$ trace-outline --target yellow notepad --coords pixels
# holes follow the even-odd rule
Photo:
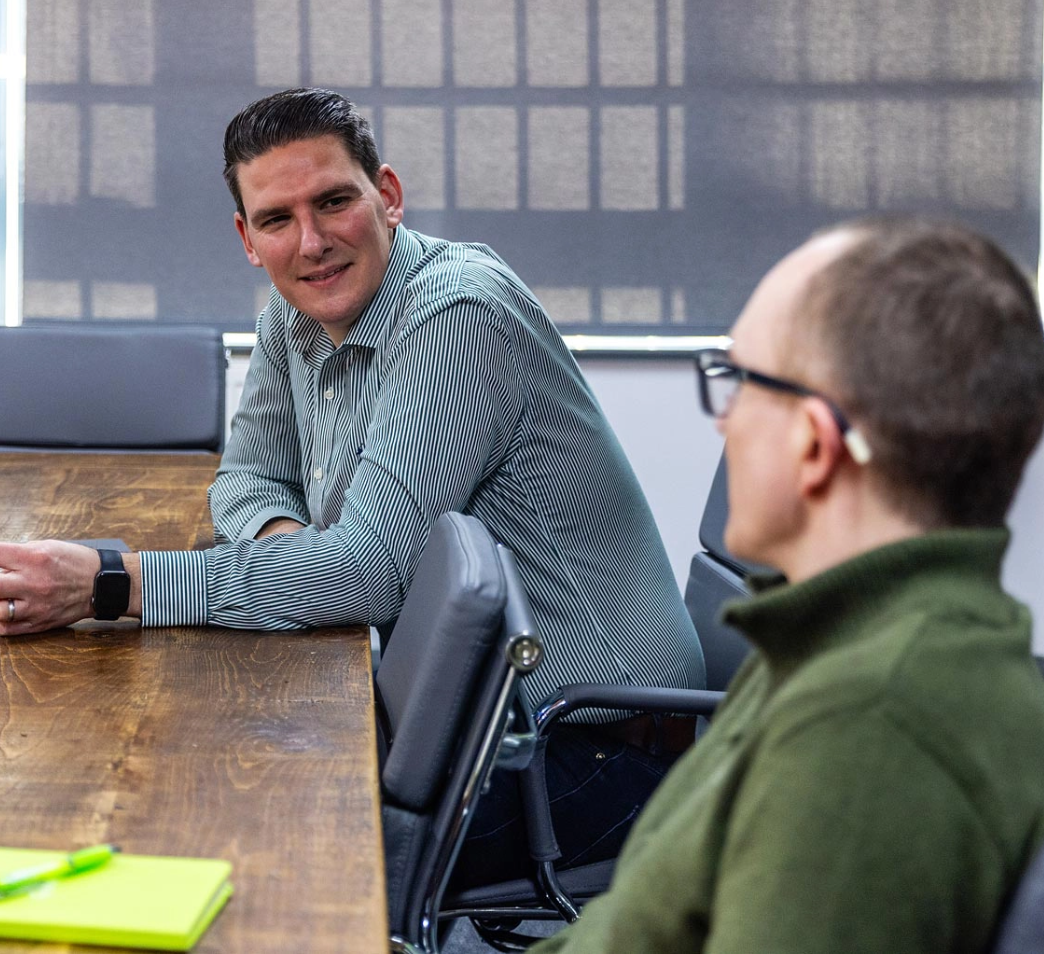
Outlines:
[[[30,890],[0,900],[0,938],[118,946],[156,950],[186,951],[192,948],[233,892],[228,879],[232,865],[225,860],[119,854],[101,867],[42,883]],[[0,848],[0,874],[61,859],[65,852],[23,849]]]

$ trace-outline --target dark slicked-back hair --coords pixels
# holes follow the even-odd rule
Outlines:
[[[864,220],[837,227],[853,233],[854,243],[812,279],[804,314],[796,316],[791,353],[798,361],[803,343],[824,357],[831,379],[832,394],[864,431],[875,456],[870,465],[889,501],[904,514],[927,527],[1002,525],[1028,459],[1044,427],[1044,333],[1034,291],[1020,270],[992,241],[962,226],[905,218]]]
[[[333,135],[342,141],[351,157],[359,163],[368,177],[376,184],[381,163],[371,127],[352,102],[336,92],[315,88],[298,88],[274,94],[252,103],[235,116],[226,128],[224,143],[224,178],[233,196],[240,215],[246,216],[238,180],[238,168],[241,163],[248,163],[273,149],[297,141]]]

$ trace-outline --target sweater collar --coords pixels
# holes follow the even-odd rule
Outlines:
[[[777,576],[752,578],[754,597],[725,604],[722,620],[742,630],[773,666],[790,668],[822,648],[827,641],[833,644],[858,639],[872,629],[876,631],[891,616],[936,605],[981,616],[992,612],[1011,612],[1000,582],[1001,563],[1010,538],[1007,528],[955,529],[935,531],[869,551],[797,584],[789,584]]]

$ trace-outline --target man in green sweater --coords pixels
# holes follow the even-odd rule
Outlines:
[[[961,227],[895,219],[847,224],[817,235],[774,268],[760,284],[735,326],[731,350],[700,355],[702,400],[727,439],[730,509],[725,542],[735,554],[779,569],[787,578],[756,580],[754,598],[728,607],[726,619],[747,633],[756,650],[737,675],[710,731],[671,771],[634,826],[607,894],[588,905],[580,921],[532,949],[533,954],[682,954],[889,954],[987,951],[1007,900],[1044,833],[1044,684],[1030,654],[1029,611],[1001,590],[998,573],[1009,536],[1003,520],[1044,421],[1044,335],[1031,288],[994,244]]]

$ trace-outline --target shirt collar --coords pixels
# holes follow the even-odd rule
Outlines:
[[[776,575],[752,579],[753,598],[729,602],[723,607],[722,620],[741,629],[768,659],[770,666],[792,667],[817,651],[828,641],[834,644],[859,638],[882,627],[882,620],[936,603],[982,617],[991,612],[1010,613],[1010,604],[1000,585],[1001,563],[1011,535],[1005,527],[981,529],[946,529],[917,536],[867,552],[797,584],[789,584]]]
[[[413,233],[400,224],[394,231],[390,248],[388,268],[374,298],[349,330],[343,345],[374,349],[378,346],[400,302],[407,277],[423,255],[422,246]]]

